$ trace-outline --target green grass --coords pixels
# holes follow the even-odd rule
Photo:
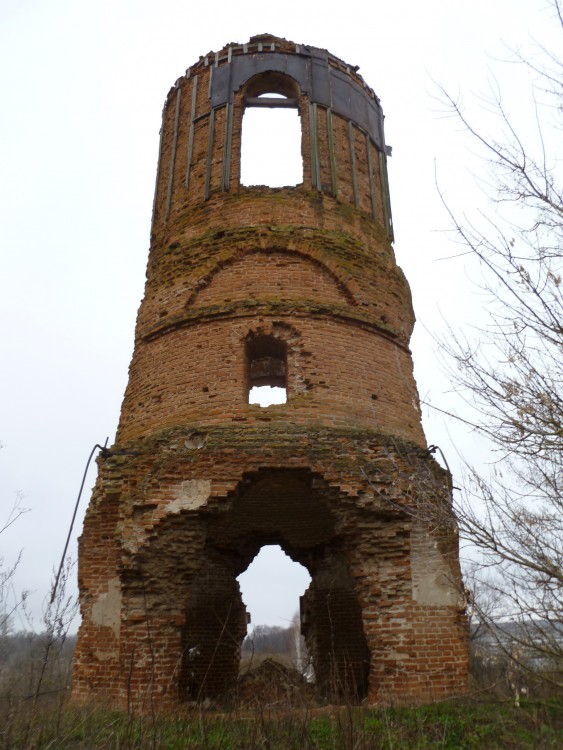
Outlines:
[[[529,702],[517,707],[512,703],[458,701],[412,708],[373,709],[358,707],[328,707],[320,709],[272,710],[259,706],[252,709],[226,712],[208,709],[192,709],[173,717],[132,717],[96,706],[50,706],[32,713],[21,706],[16,714],[0,716],[0,750],[152,750],[156,748],[164,750],[289,750],[301,748],[324,750],[462,750],[508,748],[512,750],[536,750],[563,747],[563,699],[543,703]]]

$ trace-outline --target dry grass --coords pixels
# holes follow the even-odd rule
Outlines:
[[[16,636],[17,648],[5,649],[0,664],[0,750],[144,750],[162,748],[167,750],[194,749],[217,750],[290,750],[300,748],[327,750],[408,749],[429,750],[435,748],[489,750],[506,747],[512,750],[534,750],[560,747],[563,734],[563,697],[547,694],[513,693],[509,682],[498,663],[483,665],[477,670],[473,698],[413,708],[374,709],[351,704],[336,706],[321,706],[311,685],[285,663],[262,654],[256,657],[251,671],[242,671],[238,694],[223,704],[186,705],[174,715],[147,716],[131,715],[97,703],[74,705],[68,700],[71,674],[72,641],[60,647],[52,644],[44,670],[45,643],[40,636]]]
[[[219,711],[216,707],[189,707],[175,716],[147,717],[129,716],[95,704],[76,706],[57,703],[37,707],[14,706],[15,712],[0,732],[1,750],[69,749],[98,750],[141,750],[159,748],[177,750],[189,748],[259,750],[289,750],[296,748],[363,750],[378,748],[408,748],[480,749],[509,748],[513,750],[559,748],[563,729],[563,703],[558,702],[520,705],[496,703],[457,702],[406,709],[372,709],[348,706],[293,710],[273,709],[257,702],[244,710]]]

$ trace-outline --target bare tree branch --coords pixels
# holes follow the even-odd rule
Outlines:
[[[473,607],[481,632],[486,627],[507,655],[523,669],[539,672],[553,685],[563,687],[563,187],[561,155],[551,151],[563,127],[563,65],[556,55],[538,45],[544,64],[519,52],[513,57],[536,75],[531,98],[535,128],[532,141],[520,135],[518,124],[510,115],[497,84],[493,86],[486,105],[497,115],[501,135],[492,136],[476,127],[460,101],[442,88],[440,94],[447,112],[456,118],[480,150],[489,165],[488,197],[496,216],[457,217],[442,197],[457,237],[479,264],[483,279],[480,288],[486,302],[487,324],[469,334],[449,330],[441,346],[453,389],[463,401],[459,418],[489,440],[497,459],[487,472],[466,464],[463,491],[456,508],[461,537],[481,554],[480,567],[471,574],[486,598],[474,597]],[[563,15],[560,0],[551,0],[562,33]]]

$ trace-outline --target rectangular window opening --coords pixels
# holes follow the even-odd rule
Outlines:
[[[267,407],[271,405],[282,404],[287,403],[287,390],[285,387],[271,386],[253,386],[249,392],[249,404],[256,404],[263,407]]]
[[[263,406],[285,403],[287,402],[287,350],[285,342],[279,340],[272,336],[259,335],[249,338],[246,345],[248,381],[248,403]]]
[[[286,187],[303,183],[303,162],[301,152],[301,123],[297,108],[246,107],[243,119],[241,155],[241,185],[249,186]]]

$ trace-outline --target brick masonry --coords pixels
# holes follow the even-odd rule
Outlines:
[[[451,508],[451,480],[427,452],[408,345],[414,321],[408,285],[394,258],[380,103],[355,70],[325,51],[264,35],[200,58],[171,89],[164,106],[146,287],[136,326],[135,347],[115,445],[98,459],[99,473],[79,544],[79,579],[82,619],[75,661],[74,697],[103,696],[124,707],[172,709],[182,702],[220,696],[234,687],[247,618],[237,580],[264,544],[278,544],[309,571],[313,581],[301,601],[302,628],[313,657],[318,690],[332,699],[348,694],[376,705],[424,702],[465,691],[467,679],[467,624],[459,569],[457,531]],[[266,91],[286,95],[299,113],[302,131],[303,184],[285,188],[240,186],[240,150],[244,109]],[[249,387],[257,381],[286,384],[287,403],[266,407],[247,403]]]

